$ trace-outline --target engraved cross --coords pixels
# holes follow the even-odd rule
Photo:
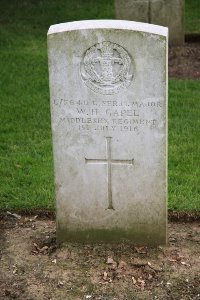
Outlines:
[[[112,160],[111,149],[111,137],[106,137],[106,151],[107,155],[106,159],[89,159],[85,158],[85,162],[88,164],[106,164],[107,166],[107,187],[108,205],[108,209],[112,209],[114,210],[112,199],[112,165],[114,164],[129,165],[133,165],[134,161],[134,159],[129,160],[113,159]]]

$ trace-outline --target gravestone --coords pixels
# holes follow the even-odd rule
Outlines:
[[[116,14],[116,18],[122,20],[129,20],[143,22],[165,26],[169,28],[169,45],[183,45],[184,41],[184,0],[125,0],[127,1],[121,0],[115,0]]]
[[[48,47],[53,146],[56,189],[57,231],[57,239],[59,243],[67,241],[119,241],[125,239],[132,239],[135,243],[154,244],[162,244],[166,242],[166,222],[167,218],[166,201],[167,178],[166,180],[167,159],[167,28],[159,26],[127,21],[99,20],[94,21],[83,21],[60,24],[51,26],[48,32]]]

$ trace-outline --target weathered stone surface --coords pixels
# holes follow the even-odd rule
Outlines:
[[[169,45],[182,45],[184,42],[184,0],[125,0],[127,1],[119,0],[115,0],[116,12],[116,18],[122,20],[129,20],[149,23],[159,25],[165,26],[169,28]]]
[[[127,1],[119,0],[115,0],[116,15],[117,19],[122,20],[128,20],[142,22],[150,23],[149,20],[149,0],[125,0]]]
[[[154,24],[165,26],[169,28],[169,44],[172,45],[182,45],[184,42],[184,0],[163,0],[157,1],[159,0],[153,1],[151,1],[151,23]]]
[[[166,202],[167,136],[167,29],[159,26],[126,21],[81,21],[50,26],[48,34],[49,68],[52,125],[56,189],[57,225],[57,233],[58,241],[77,240],[83,241],[90,240],[97,241],[102,240],[109,241],[129,238],[137,243],[158,244],[166,242]]]

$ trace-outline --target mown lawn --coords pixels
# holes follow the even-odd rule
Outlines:
[[[185,0],[185,32],[188,33],[196,33],[200,34],[200,1],[198,0]]]
[[[83,0],[70,1],[64,0],[33,1],[1,0],[0,9],[3,13],[0,16],[0,92],[1,104],[0,115],[1,121],[0,132],[0,161],[1,165],[0,172],[0,209],[36,209],[40,208],[53,209],[54,205],[53,165],[51,141],[50,116],[47,61],[46,35],[49,25],[57,23],[83,19],[114,18],[114,1],[103,0],[99,1]],[[169,208],[177,210],[200,210],[200,129],[200,94],[199,81],[183,80],[171,80],[169,87]]]

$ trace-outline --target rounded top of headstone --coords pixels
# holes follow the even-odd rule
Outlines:
[[[61,32],[78,30],[93,29],[113,29],[130,30],[143,32],[155,34],[168,37],[168,28],[166,27],[144,23],[131,21],[117,20],[87,20],[85,21],[78,21],[63,23],[57,24],[50,26],[48,33],[48,35],[56,33],[61,33]]]

